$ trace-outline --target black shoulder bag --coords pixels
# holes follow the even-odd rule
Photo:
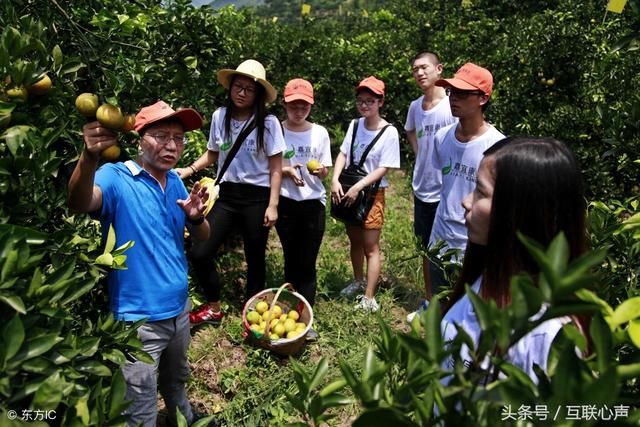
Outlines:
[[[339,203],[331,202],[331,216],[349,225],[362,225],[365,221],[369,212],[373,205],[381,180],[379,180],[374,183],[367,186],[360,191],[355,201],[349,206],[345,206],[343,201]],[[363,166],[367,156],[375,144],[390,125],[389,123],[381,129],[364,151],[360,160],[356,165],[354,162],[354,154],[356,134],[359,120],[357,118],[354,122],[350,152],[350,164],[341,173],[338,179],[342,187],[343,193],[345,193],[354,185],[368,175]]]

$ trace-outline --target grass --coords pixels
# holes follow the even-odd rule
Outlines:
[[[226,284],[222,295],[227,315],[219,327],[202,327],[194,333],[189,356],[193,374],[189,386],[189,396],[197,410],[217,414],[218,419],[226,426],[255,426],[278,425],[302,420],[286,399],[285,391],[296,392],[295,386],[288,360],[244,343],[242,336],[241,314],[245,266],[242,255],[241,246],[232,245],[220,262],[222,282]],[[314,311],[314,328],[321,334],[317,342],[307,344],[296,360],[311,370],[322,357],[327,358],[330,368],[325,382],[331,382],[340,375],[338,360],[345,361],[355,368],[362,366],[365,350],[380,333],[376,316],[353,310],[353,302],[339,299],[339,291],[352,277],[347,238],[343,225],[327,215],[327,227],[318,259],[318,296]],[[406,328],[404,319],[408,312],[416,308],[422,296],[421,260],[415,249],[412,224],[413,213],[411,188],[405,172],[397,169],[388,175],[391,185],[386,194],[385,224],[382,234],[383,268],[377,298],[381,305],[380,315],[389,324],[398,329]],[[283,281],[283,260],[281,247],[274,229],[270,237],[268,252],[268,286],[278,287]],[[359,410],[356,404],[335,411],[336,416],[328,425],[350,425]]]

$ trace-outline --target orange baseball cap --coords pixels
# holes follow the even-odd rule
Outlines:
[[[490,71],[473,63],[466,63],[456,72],[453,78],[436,80],[435,84],[436,86],[445,87],[451,86],[458,89],[465,90],[479,90],[487,95],[491,95],[493,84],[493,78]]]
[[[137,132],[152,124],[170,118],[177,118],[182,124],[185,131],[189,131],[198,129],[202,126],[203,120],[200,114],[195,110],[191,108],[183,108],[175,110],[165,102],[160,100],[154,104],[144,107],[137,113],[134,128]]]
[[[314,92],[312,84],[308,81],[300,78],[296,78],[289,81],[286,85],[284,89],[284,94],[283,94],[285,102],[291,102],[297,100],[301,100],[309,103],[310,104],[314,104]]]
[[[385,90],[385,86],[384,82],[380,80],[373,76],[369,76],[360,82],[356,89],[356,92],[362,89],[367,89],[378,95],[384,96]]]

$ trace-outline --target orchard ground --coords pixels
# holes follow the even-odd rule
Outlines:
[[[295,387],[288,360],[244,343],[242,336],[241,305],[244,264],[241,244],[222,259],[224,284],[223,299],[227,315],[220,326],[203,326],[194,331],[189,357],[192,371],[189,393],[190,399],[198,411],[214,413],[231,425],[252,425],[251,419],[237,419],[232,414],[237,413],[250,417],[247,405],[254,405],[258,411],[272,411],[277,419],[294,420],[295,412],[286,399],[284,391],[294,392]],[[296,359],[311,369],[324,356],[330,361],[330,372],[327,383],[339,377],[338,359],[347,360],[354,366],[360,366],[364,357],[362,349],[372,343],[379,330],[376,316],[353,310],[353,302],[339,298],[339,291],[352,277],[348,240],[342,223],[336,221],[327,214],[327,227],[318,259],[318,299],[314,308],[314,327],[320,335],[316,342],[308,343]],[[385,223],[381,239],[383,266],[377,298],[381,305],[381,317],[396,329],[406,330],[405,316],[415,308],[423,295],[422,286],[421,260],[414,249],[412,224],[413,210],[410,182],[405,171],[396,169],[388,174],[391,184],[386,193]],[[268,254],[268,286],[278,286],[282,283],[283,265],[282,249],[274,228],[270,235]],[[358,413],[357,404],[342,409],[330,425],[349,425]],[[164,425],[164,415],[161,411],[160,425]],[[159,408],[164,408],[163,402],[159,398]],[[281,415],[293,414],[293,419]]]

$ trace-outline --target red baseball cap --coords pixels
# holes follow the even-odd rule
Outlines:
[[[384,96],[385,90],[385,86],[384,82],[380,80],[373,76],[369,76],[360,82],[356,89],[356,92],[362,89],[367,89],[378,95]]]
[[[136,116],[134,128],[137,132],[152,124],[170,118],[177,118],[182,124],[185,131],[189,131],[198,129],[202,126],[203,120],[200,114],[195,110],[191,108],[183,108],[175,110],[165,102],[160,100],[154,104],[142,108]]]
[[[490,71],[473,63],[466,63],[456,72],[453,78],[447,79],[441,79],[436,81],[435,86],[446,87],[452,86],[457,89],[466,90],[479,90],[487,95],[491,95],[493,84],[493,78]]]
[[[291,102],[297,100],[301,100],[309,103],[310,104],[314,104],[314,93],[312,84],[308,81],[300,78],[296,78],[289,81],[286,85],[284,89],[284,94],[283,94],[285,102]]]

